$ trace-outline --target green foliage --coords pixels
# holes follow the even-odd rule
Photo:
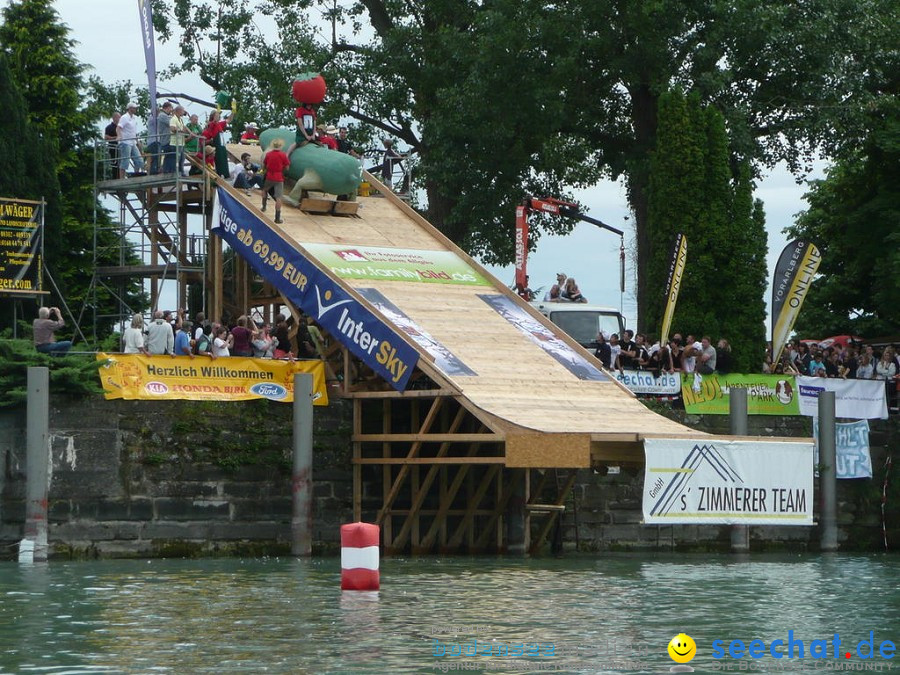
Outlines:
[[[679,231],[687,236],[687,260],[672,328],[699,336],[707,334],[714,340],[725,338],[733,345],[734,369],[744,372],[755,372],[763,357],[765,308],[763,296],[766,285],[766,237],[761,205],[754,207],[749,162],[738,162],[738,176],[731,175],[729,147],[724,118],[714,107],[702,107],[698,94],[687,96],[678,90],[661,95],[656,149],[651,162],[649,205],[650,248],[652,255],[648,276],[649,287],[659,290],[648,305],[647,323],[654,331],[659,327],[666,300],[664,293],[672,240]]]
[[[98,375],[98,362],[93,356],[75,355],[56,357],[37,352],[31,342],[27,340],[0,339],[0,408],[15,406],[25,403],[27,396],[27,368],[41,366],[49,368],[50,386],[52,392],[76,396],[92,395],[102,393]]]
[[[897,188],[900,183],[900,106],[895,95],[889,95],[874,109],[866,128],[872,129],[864,145],[829,169],[826,179],[814,182],[807,197],[810,206],[787,231],[791,236],[812,241],[822,253],[819,275],[812,285],[795,327],[799,335],[817,337],[841,334],[854,334],[869,338],[900,333],[900,314],[897,310],[897,301],[900,296],[900,195]]]
[[[63,306],[64,301],[76,314],[89,303],[94,264],[94,217],[101,224],[109,224],[109,214],[97,205],[93,190],[93,141],[97,136],[96,121],[113,110],[102,110],[101,103],[123,98],[122,87],[106,87],[95,79],[86,84],[83,77],[84,67],[74,57],[73,42],[49,0],[19,0],[4,6],[0,28],[0,60],[6,60],[9,69],[0,64],[0,97],[6,98],[0,123],[0,144],[20,147],[3,156],[4,169],[0,174],[0,195],[45,200],[45,269],[51,274],[63,297],[50,296],[48,304]],[[97,265],[120,265],[116,234],[106,230],[99,235]],[[141,310],[147,303],[139,282],[128,282],[119,294],[127,305]],[[119,302],[108,290],[100,288],[96,302],[98,314],[113,314]],[[126,251],[126,261],[136,261],[130,249]],[[101,335],[109,331],[112,325],[99,326]],[[0,326],[7,325],[8,319],[0,315]],[[89,314],[81,316],[85,324],[92,318]],[[88,326],[83,324],[83,332],[89,334]]]
[[[592,185],[600,175],[625,177],[636,226],[639,319],[642,325],[654,324],[653,296],[658,293],[651,262],[667,241],[650,234],[648,223],[651,154],[656,145],[659,97],[677,85],[725,115],[731,154],[767,166],[782,160],[802,171],[817,149],[836,150],[859,136],[863,116],[881,82],[898,71],[895,31],[900,5],[893,0],[811,0],[797,4],[774,0],[632,0],[565,0],[550,4],[535,0],[438,0],[407,4],[392,0],[316,1],[154,0],[156,29],[163,40],[177,40],[184,60],[173,70],[197,72],[211,88],[236,92],[242,113],[265,124],[291,122],[288,84],[294,71],[320,69],[329,83],[329,97],[319,114],[330,122],[339,116],[353,117],[371,138],[384,134],[403,140],[420,159],[420,176],[427,195],[426,216],[455,242],[491,263],[513,260],[513,207],[525,194],[565,196],[568,189]],[[572,224],[559,219],[536,223],[534,244],[542,231],[568,232]],[[314,31],[307,18],[317,12],[333,23],[331,31]],[[260,28],[259,16],[278,23],[277,39]],[[708,217],[721,220],[728,206],[720,202]]]

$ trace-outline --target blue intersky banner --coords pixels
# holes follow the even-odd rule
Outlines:
[[[138,0],[142,39],[144,50],[151,110],[150,120],[155,120],[157,113],[156,71],[155,56],[155,41],[152,20],[151,0]]]
[[[404,391],[418,359],[418,352],[400,337],[396,331],[352,297],[243,204],[219,186],[218,191],[219,210],[212,231],[223,239],[261,275],[305,313],[316,319],[320,325],[397,390]]]

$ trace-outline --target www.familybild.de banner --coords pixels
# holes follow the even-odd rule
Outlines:
[[[800,415],[800,409],[796,384],[793,376],[756,374],[716,374],[708,375],[682,374],[681,390],[686,412],[693,414],[729,414],[730,400],[730,388],[736,387],[748,388],[748,415]]]
[[[98,353],[97,357],[101,382],[107,399],[178,400],[201,400],[236,401],[263,398],[287,403],[293,401],[293,382],[295,373],[311,373],[313,377],[313,405],[326,406],[328,401],[323,362],[318,360],[302,361],[289,361],[235,357],[223,357],[212,360],[204,355],[195,358],[160,355],[147,357],[142,354],[112,354]]]

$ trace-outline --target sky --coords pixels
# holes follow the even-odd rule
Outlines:
[[[633,258],[633,223],[622,184],[605,180],[590,189],[575,191],[574,196],[583,206],[583,212],[626,232],[626,291],[619,291],[619,236],[586,223],[579,223],[571,234],[564,236],[543,236],[527,261],[532,288],[550,287],[559,271],[575,277],[583,293],[591,303],[607,305],[621,309],[632,327],[636,320],[635,284]],[[75,51],[77,58],[103,80],[109,82],[128,80],[139,86],[146,86],[146,73],[141,42],[137,0],[57,0],[55,5],[72,38],[77,41]],[[805,190],[782,165],[764,175],[754,195],[764,202],[769,240],[768,261],[770,273],[787,240],[782,232],[806,206],[803,197]],[[158,81],[158,92],[184,92],[209,100],[214,93],[196,77],[180,76],[174,80]],[[163,44],[157,41],[156,50],[157,71],[162,71],[178,57],[173,43]],[[511,285],[514,273],[511,265],[506,267],[487,267],[503,282]],[[816,163],[810,178],[821,178],[826,164],[822,161]],[[186,103],[189,111],[203,113],[204,108]],[[690,235],[688,231],[688,261],[690,265]],[[0,0],[0,5],[7,5],[9,0]]]

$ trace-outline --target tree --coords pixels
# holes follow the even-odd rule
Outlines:
[[[178,0],[173,4],[156,0],[157,28],[165,39],[178,39],[186,58],[178,70],[196,70],[215,88],[228,81],[267,100],[283,100],[285,91],[267,80],[266,70],[282,73],[304,65],[324,69],[332,86],[327,115],[346,114],[378,131],[403,139],[420,158],[429,219],[457,243],[491,263],[512,260],[512,206],[526,193],[564,195],[567,188],[589,186],[601,175],[625,178],[636,225],[639,325],[647,326],[653,253],[648,218],[651,151],[655,148],[659,97],[676,85],[714,106],[725,116],[733,154],[767,166],[784,159],[798,171],[817,148],[833,149],[857,133],[860,113],[872,99],[871,83],[896,67],[897,3],[892,0],[812,0],[797,4],[776,0],[565,0],[550,4],[532,0],[435,0],[423,4],[382,0],[258,3],[250,8],[232,0],[216,3]],[[273,17],[285,35],[280,42],[256,29],[248,17],[260,13]],[[333,28],[320,40],[301,16],[320,10]],[[542,227],[566,232],[572,224],[557,220]],[[213,35],[211,44],[196,40],[197,35]],[[229,79],[231,71],[244,77],[240,83]]]
[[[818,273],[794,327],[800,335],[818,337],[842,334],[852,334],[870,337],[900,334],[900,314],[897,309],[900,287],[900,196],[897,189],[900,179],[900,104],[896,99],[896,87],[871,112],[867,128],[872,130],[861,148],[834,164],[828,171],[825,180],[815,181],[806,197],[810,206],[788,230],[790,236],[812,241],[823,254]]]
[[[648,303],[646,323],[650,330],[658,330],[665,304],[664,288],[668,268],[671,242],[676,232],[686,234],[688,244],[688,254],[673,326],[698,337],[707,333],[714,340],[723,336],[733,345],[734,367],[745,372],[756,370],[763,357],[765,308],[763,296],[766,285],[766,237],[760,204],[755,216],[749,161],[736,162],[737,176],[732,175],[729,141],[723,115],[712,106],[702,106],[698,94],[686,96],[678,89],[660,96],[655,150],[652,156],[649,185],[648,216],[651,261],[648,270],[648,286],[657,290]]]
[[[90,300],[94,261],[94,215],[97,205],[93,189],[93,139],[97,137],[96,121],[102,116],[96,105],[81,103],[96,98],[85,96],[88,87],[83,78],[84,67],[75,59],[72,41],[49,0],[18,0],[3,8],[0,29],[0,51],[9,64],[9,71],[21,95],[18,110],[26,116],[35,140],[20,171],[35,178],[36,191],[31,196],[44,196],[48,202],[45,218],[45,264],[64,297],[50,299],[54,305],[65,301],[75,312]],[[138,281],[126,285],[123,300],[136,309],[147,305]],[[108,252],[100,264],[119,265],[118,255],[109,245],[116,235],[108,232],[101,235],[99,250]],[[96,296],[99,314],[111,314],[118,301],[101,288]],[[104,209],[97,209],[97,219],[102,224],[110,224],[109,215]],[[93,92],[103,88],[95,79],[90,85]],[[128,251],[125,257],[135,260]]]

